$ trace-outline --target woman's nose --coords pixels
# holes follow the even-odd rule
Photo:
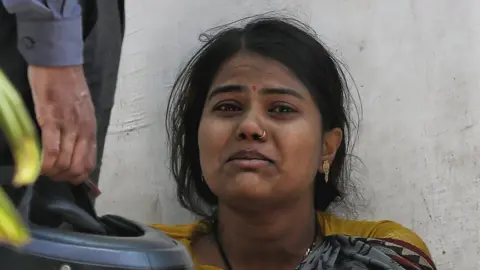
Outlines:
[[[252,111],[247,114],[239,123],[236,132],[236,138],[239,140],[265,141],[267,132],[263,126],[258,112],[254,112]]]

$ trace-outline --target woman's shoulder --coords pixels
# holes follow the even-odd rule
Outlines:
[[[318,213],[318,217],[325,236],[329,235],[340,234],[369,238],[386,239],[390,239],[403,241],[416,247],[430,256],[428,248],[422,239],[414,232],[410,229],[396,222],[388,220],[373,221],[359,220],[353,220],[343,219],[331,214],[323,213]]]
[[[203,224],[199,222],[196,222],[191,224],[174,225],[158,224],[151,224],[150,226],[161,231],[170,237],[176,240],[184,245],[188,251],[192,254],[191,245],[192,238],[195,232],[197,232],[203,228],[204,228]],[[198,264],[194,256],[192,256],[195,265],[195,269],[200,270],[219,270],[221,269],[211,266]]]
[[[385,220],[377,221],[355,220],[344,219],[331,214],[319,212],[317,214],[322,232],[325,236],[339,234],[362,237],[368,238],[387,239],[400,240],[416,247],[430,256],[430,253],[425,243],[416,233],[402,225],[393,221]],[[189,250],[191,239],[195,232],[199,230],[200,222],[196,222],[191,224],[175,225],[157,224],[153,224],[150,226],[162,231],[168,236],[184,244]]]
[[[151,224],[150,226],[161,231],[167,235],[168,236],[178,241],[182,241],[190,240],[192,235],[198,224],[199,223],[194,223],[190,224],[175,225],[161,224]]]

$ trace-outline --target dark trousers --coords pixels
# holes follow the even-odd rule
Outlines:
[[[85,43],[84,56],[84,68],[86,77],[91,93],[96,112],[97,122],[97,146],[98,150],[97,157],[97,167],[92,175],[92,180],[97,183],[99,178],[101,163],[107,130],[109,125],[111,109],[113,105],[122,45],[125,27],[124,0],[102,0],[79,0],[82,6],[83,16],[83,35]],[[21,94],[34,120],[35,118],[33,101],[27,77],[27,64],[17,50],[17,41],[15,17],[7,12],[0,3],[0,67],[6,74]],[[0,131],[0,184],[10,183],[12,177],[13,160],[5,139]],[[17,201],[21,191],[13,189],[8,185],[2,185],[13,200]],[[48,178],[41,176],[37,185],[41,186],[43,182],[50,182]]]

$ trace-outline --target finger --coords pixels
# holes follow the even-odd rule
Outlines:
[[[94,132],[90,134],[88,143],[87,148],[88,153],[85,160],[86,168],[89,174],[96,168],[97,164],[97,156],[98,152],[97,151],[97,147],[96,132]]]
[[[54,166],[55,173],[52,177],[54,180],[65,181],[71,180],[72,175],[71,168],[72,159],[74,154],[74,149],[76,145],[78,135],[77,131],[72,129],[66,128],[62,134],[61,143],[60,153],[58,157]]]
[[[78,156],[79,160],[83,166],[79,166],[79,168],[82,167],[84,172],[81,174],[77,174],[74,178],[73,176],[69,182],[75,185],[81,184],[89,178],[90,174],[96,167],[96,156],[97,152],[96,149],[96,145],[92,145],[88,143],[86,143],[87,147],[85,149],[87,150],[85,155],[82,160],[80,155]],[[75,166],[77,165],[72,165]]]
[[[89,151],[86,158],[86,170],[90,173],[96,168],[97,162],[97,148],[96,141],[92,142],[94,143],[90,143],[90,145],[88,149]]]
[[[88,177],[87,165],[85,161],[89,152],[88,147],[88,143],[87,139],[83,138],[78,138],[77,142],[75,146],[70,168],[70,182],[80,182]]]
[[[91,172],[95,169],[96,165],[96,157],[97,153],[96,148],[96,141],[95,130],[92,132],[88,132],[89,128],[84,128],[82,134],[81,133],[77,139],[77,142],[75,147],[70,170],[72,173],[71,177],[69,178],[71,183],[76,184],[81,183],[86,180]]]
[[[70,183],[74,185],[78,185],[84,182],[88,179],[89,175],[88,174],[85,174],[78,176],[69,181]]]
[[[42,143],[42,166],[41,170],[42,174],[49,176],[52,172],[52,170],[56,162],[58,155],[60,151],[60,136],[61,132],[57,125],[44,125],[41,127]]]

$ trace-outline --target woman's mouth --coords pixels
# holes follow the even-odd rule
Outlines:
[[[230,162],[228,163],[236,166],[242,169],[249,170],[259,169],[263,167],[267,166],[271,164],[270,162],[266,160],[254,159],[236,159],[229,161]]]
[[[237,152],[231,156],[226,162],[242,169],[249,170],[259,169],[266,166],[270,165],[274,162],[265,155],[256,150],[252,149],[248,149],[246,150],[242,150]]]

